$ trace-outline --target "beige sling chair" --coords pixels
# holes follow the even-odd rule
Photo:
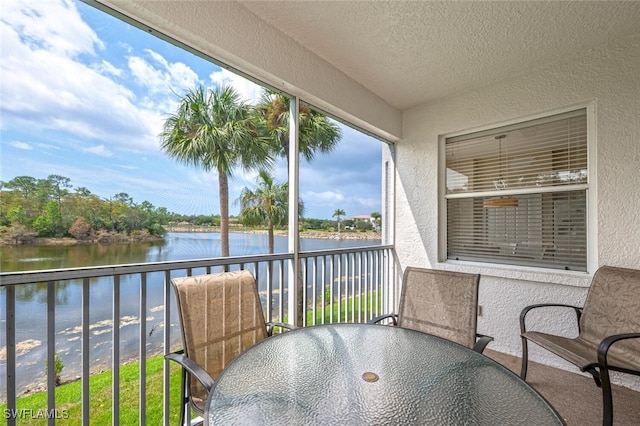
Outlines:
[[[538,304],[525,307],[520,314],[520,323],[523,351],[521,377],[526,380],[528,357],[527,341],[530,341],[576,365],[582,372],[588,372],[593,375],[596,385],[602,388],[603,400],[603,425],[613,425],[613,408],[609,369],[640,376],[640,270],[627,269],[603,266],[595,273],[583,308],[561,304]],[[544,307],[556,307],[573,309],[576,315],[578,336],[574,338],[563,337],[536,331],[527,331],[525,321],[530,311]]]
[[[176,278],[171,280],[175,293],[182,334],[183,350],[165,355],[165,358],[177,362],[183,367],[182,378],[180,424],[190,423],[191,412],[189,406],[199,415],[203,415],[207,396],[220,372],[237,356],[269,335],[273,326],[293,328],[284,324],[266,323],[262,309],[256,282],[251,272],[245,270],[224,273]]]
[[[471,348],[477,352],[482,353],[487,345],[494,338],[477,334],[477,318],[478,290],[480,275],[474,274],[410,267],[406,267],[403,277],[402,289],[398,313],[383,315],[370,321],[372,323],[377,323],[390,318],[394,325],[438,336],[455,342]]]

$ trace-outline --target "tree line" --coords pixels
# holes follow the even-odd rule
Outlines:
[[[92,193],[87,187],[73,187],[69,178],[58,175],[50,175],[44,179],[39,179],[29,176],[18,176],[6,182],[0,182],[0,230],[4,236],[17,242],[30,240],[36,237],[73,237],[79,240],[92,238],[113,240],[123,236],[141,238],[153,236],[161,237],[166,233],[164,226],[170,222],[184,220],[183,216],[168,212],[166,208],[156,207],[147,200],[137,204],[127,193],[119,193],[106,199]]]
[[[29,176],[19,176],[7,181],[0,181],[0,235],[16,242],[27,242],[37,237],[72,237],[80,240],[95,239],[99,241],[111,241],[122,239],[157,237],[165,236],[168,225],[183,224],[199,227],[219,227],[221,215],[186,215],[168,211],[166,207],[157,207],[148,201],[136,202],[127,193],[119,193],[107,198],[98,196],[85,187],[74,187],[68,177],[51,175],[44,179],[39,179]],[[243,190],[239,199],[241,206],[240,214],[230,220],[245,226],[281,229],[286,227],[286,204],[287,184],[277,184],[265,173],[259,175],[257,188]],[[352,220],[335,221],[324,219],[305,218],[301,220],[301,229],[332,231],[341,226],[353,226],[361,230],[369,229],[369,224],[365,222],[356,223]]]

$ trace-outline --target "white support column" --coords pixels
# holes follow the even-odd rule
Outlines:
[[[297,278],[299,274],[299,255],[298,220],[299,214],[298,210],[299,190],[299,151],[298,147],[299,135],[299,99],[293,96],[290,100],[289,139],[289,157],[288,184],[289,188],[288,231],[288,252],[293,254],[293,259],[290,265],[288,273],[288,313],[289,323],[295,324],[298,317],[298,296]]]

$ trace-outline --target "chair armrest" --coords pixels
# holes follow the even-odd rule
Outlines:
[[[397,325],[397,314],[384,314],[386,315],[381,315],[372,319],[368,321],[368,324],[376,324],[385,319],[391,318],[394,326]]]
[[[267,336],[271,336],[275,327],[286,328],[284,329],[293,330],[298,328],[298,327],[294,325],[278,322],[270,322],[266,324],[267,332]]]
[[[604,368],[608,368],[607,358],[608,352],[611,346],[615,343],[622,340],[631,339],[635,338],[640,339],[640,333],[623,333],[625,334],[620,334],[609,336],[603,339],[600,343],[598,349],[598,364]]]
[[[530,311],[538,308],[547,307],[561,307],[570,308],[574,310],[576,314],[577,321],[578,327],[578,332],[580,332],[580,320],[583,308],[581,307],[571,305],[563,304],[548,303],[546,304],[536,304],[527,306],[521,311],[520,318],[520,325],[521,333],[526,333],[526,326],[525,322],[526,316]]]
[[[179,351],[171,353],[165,355],[165,359],[176,362],[179,364],[201,383],[207,392],[207,393],[211,390],[215,383],[215,382],[207,372],[207,371],[194,361],[184,355],[183,356],[183,351]]]
[[[480,334],[475,334],[478,339],[474,345],[472,349],[477,352],[482,354],[484,350],[489,343],[494,340],[493,337]]]

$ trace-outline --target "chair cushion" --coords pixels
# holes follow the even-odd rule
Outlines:
[[[473,347],[476,340],[477,310],[479,275],[475,274],[407,267],[403,279],[403,286],[398,315],[398,323],[400,327],[412,329],[448,339],[468,347]]]
[[[605,336],[627,333],[640,333],[640,270],[603,266],[594,275],[589,292],[586,299],[580,323],[580,340],[596,347]],[[637,369],[640,365],[640,339],[630,339],[613,344],[608,354],[612,359],[625,360]]]
[[[539,345],[579,367],[583,371],[598,365],[597,354],[598,345],[592,343],[581,338],[568,338],[534,331],[530,331],[523,334],[522,336],[534,343]],[[611,352],[607,359],[611,368],[622,368],[630,370],[640,370],[640,364],[629,358],[622,358]]]
[[[171,279],[176,290],[177,302],[181,322],[185,355],[204,368],[214,380],[226,365],[241,353],[258,342],[266,338],[267,334],[265,321],[254,277],[249,271],[236,271],[230,272]],[[192,399],[195,404],[206,400],[206,392],[197,380],[190,380],[190,390]]]

